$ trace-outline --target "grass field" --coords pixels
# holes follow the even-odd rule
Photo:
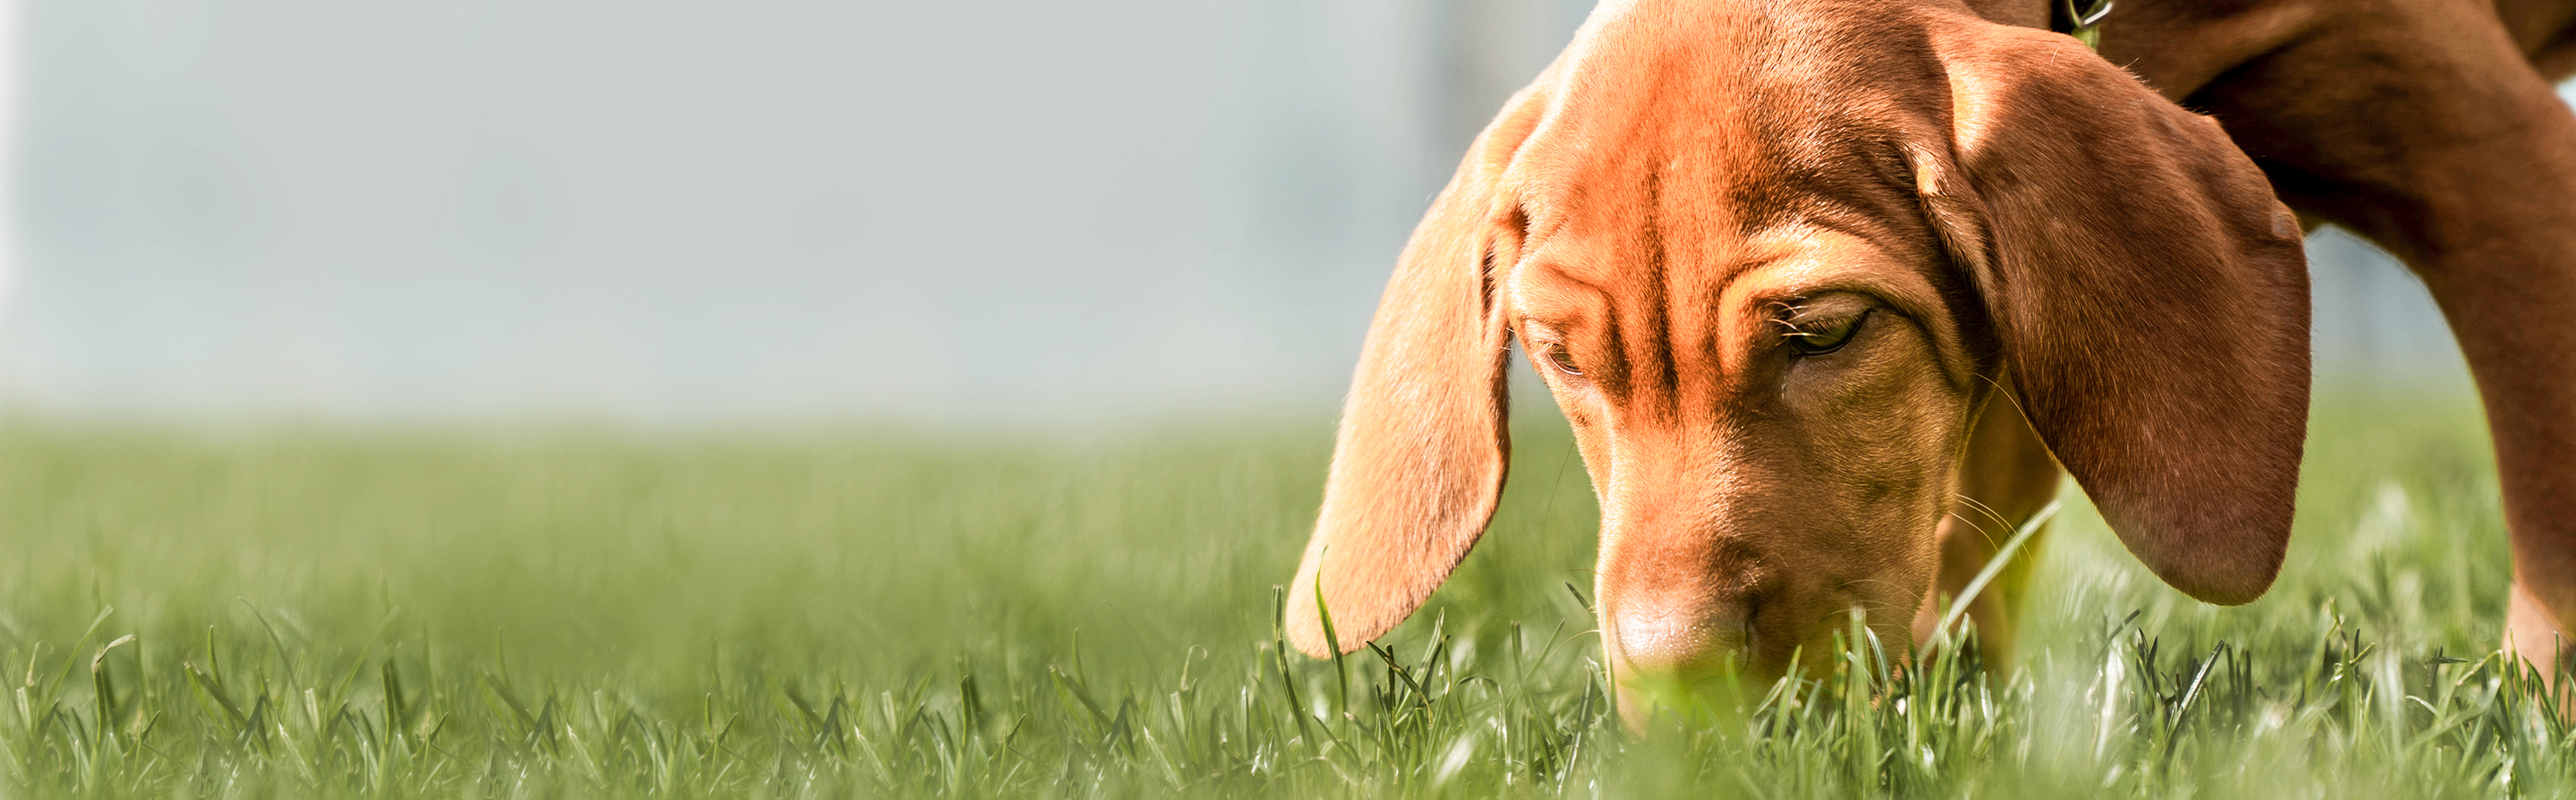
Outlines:
[[[1273,638],[1274,585],[1287,579],[1318,495],[1330,423],[1157,432],[1108,442],[965,440],[868,433],[646,437],[587,430],[514,433],[134,430],[22,419],[0,429],[0,796],[269,796],[1548,796],[1977,797],[2121,794],[2176,797],[2545,796],[2576,793],[2567,729],[2536,710],[2533,691],[2493,660],[2507,565],[2492,472],[2474,408],[2462,399],[2363,400],[2334,396],[2320,402],[2290,565],[2269,597],[2236,610],[2190,603],[2137,568],[2085,506],[2071,506],[2045,544],[2028,652],[2010,669],[1963,671],[1957,658],[1911,672],[1863,652],[1831,672],[1749,692],[1739,711],[1640,739],[1608,715],[1586,610],[1595,509],[1559,422],[1522,425],[1512,486],[1492,534],[1428,609],[1373,652],[1336,664],[1283,655]]]

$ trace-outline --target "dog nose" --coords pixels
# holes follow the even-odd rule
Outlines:
[[[1657,674],[1673,676],[1716,670],[1750,644],[1750,602],[1650,602],[1626,604],[1612,612],[1612,634],[1620,664],[1639,675]]]
[[[1758,605],[1749,598],[1713,601],[1703,597],[1674,597],[1662,602],[1630,602],[1606,607],[1604,619],[1613,677],[1619,685],[1618,702],[1620,716],[1632,730],[1644,730],[1664,708],[1691,716],[1706,708],[1712,692],[1736,684],[1737,679],[1769,670],[1769,665],[1751,663],[1756,655],[1752,620]]]

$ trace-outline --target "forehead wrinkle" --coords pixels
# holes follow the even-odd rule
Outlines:
[[[1891,215],[1868,209],[1856,209],[1847,205],[1824,203],[1810,213],[1800,215],[1795,222],[1783,227],[1804,228],[1839,234],[1868,243],[1916,269],[1934,269],[1933,260],[1926,257],[1930,246],[1915,235],[1930,236],[1928,231],[1896,230],[1904,226]]]
[[[1529,212],[1528,253],[1572,245],[1586,258],[1554,261],[1552,272],[1602,299],[1603,317],[1624,321],[1605,333],[1626,338],[1610,357],[1670,367],[1654,377],[1678,389],[1681,353],[1706,353],[1695,365],[1715,365],[1714,383],[1743,370],[1743,355],[1724,345],[1729,291],[1783,253],[1757,243],[1781,225],[1809,224],[1873,243],[1897,261],[1925,261],[1908,220],[1906,176],[1882,176],[1872,148],[1894,146],[1919,110],[1901,100],[1902,86],[1859,81],[1855,75],[1940,73],[1926,53],[1888,53],[1882,37],[1856,35],[1851,26],[1886,14],[1848,14],[1822,6],[1859,8],[1859,0],[1777,4],[1709,0],[1690,3],[1600,7],[1550,74],[1546,107],[1501,176],[1508,191]],[[1663,34],[1677,28],[1717,32],[1714,37],[1678,38]],[[1893,58],[1930,64],[1884,64]]]
[[[1741,324],[1728,298],[1745,278],[1765,272],[1784,258],[1786,253],[1762,246],[1753,240],[1740,243],[1738,256],[1727,260],[1724,268],[1716,270],[1716,279],[1698,293],[1700,324],[1691,326],[1698,336],[1693,348],[1703,353],[1716,367],[1717,377],[1711,383],[1712,390],[1724,391],[1748,372],[1747,355],[1741,348],[1727,346],[1734,339],[1727,334]]]
[[[1715,396],[1730,391],[1731,376],[1742,371],[1741,357],[1725,345],[1729,337],[1715,324],[1721,299],[1741,276],[1784,255],[1775,243],[1756,241],[1736,233],[1742,227],[1731,205],[1707,201],[1705,172],[1720,168],[1708,159],[1688,158],[1663,162],[1677,171],[1665,173],[1641,158],[1630,161],[1647,169],[1633,185],[1622,180],[1581,196],[1586,198],[1637,197],[1615,207],[1590,204],[1572,205],[1568,219],[1587,223],[1582,240],[1554,240],[1532,253],[1528,274],[1532,287],[1556,280],[1597,298],[1598,340],[1612,372],[1596,383],[1638,415],[1670,416],[1685,408],[1714,407]],[[1694,185],[1688,191],[1667,191],[1680,183]],[[1629,213],[1602,213],[1622,208]]]
[[[1666,307],[1677,389],[1686,385],[1722,392],[1733,376],[1743,373],[1743,364],[1724,344],[1728,337],[1723,325],[1722,300],[1740,278],[1779,256],[1758,242],[1732,233],[1738,226],[1723,213],[1699,220],[1699,231],[1687,236],[1667,236],[1671,250]],[[1696,381],[1684,381],[1678,373],[1685,360],[1708,372]],[[1710,398],[1694,397],[1694,406],[1708,406]]]
[[[1618,286],[1568,268],[1566,260],[1538,259],[1514,276],[1510,292],[1522,321],[1545,327],[1546,332],[1583,347],[1584,352],[1608,359],[1585,367],[1594,377],[1593,385],[1615,402],[1623,402],[1633,394],[1626,377],[1632,371],[1628,349],[1629,341],[1620,300],[1624,293]]]
[[[1641,377],[1650,376],[1654,387],[1666,390],[1652,396],[1664,402],[1658,410],[1670,415],[1680,398],[1679,359],[1675,349],[1678,318],[1671,307],[1674,277],[1662,221],[1662,172],[1650,166],[1643,180],[1644,200],[1637,232],[1637,243],[1643,252],[1641,279],[1635,283],[1645,292],[1638,300],[1640,325],[1645,329],[1635,346],[1642,348],[1635,358],[1639,364],[1652,369],[1637,371]]]
[[[1568,267],[1568,261],[1550,258],[1543,259],[1535,258],[1518,273],[1514,281],[1515,297],[1530,305],[1534,305],[1530,294],[1539,288],[1535,285],[1551,282],[1570,284],[1595,296],[1606,296],[1609,291],[1605,281],[1600,278],[1578,273]],[[1551,324],[1565,324],[1552,321]]]
[[[1509,290],[1513,303],[1514,322],[1523,325],[1536,325],[1547,333],[1569,341],[1596,335],[1605,324],[1595,321],[1615,319],[1615,310],[1610,306],[1611,288],[1595,278],[1577,273],[1554,259],[1534,262],[1514,275]]]

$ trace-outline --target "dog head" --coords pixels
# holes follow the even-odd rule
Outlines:
[[[1854,607],[1884,640],[1902,643],[1937,569],[1936,537],[1971,420],[1984,402],[2014,402],[2137,557],[2172,586],[2209,603],[2245,603],[2270,586],[2286,544],[2308,400],[2307,295],[2299,226],[2214,122],[2176,107],[2066,36],[1989,24],[1958,8],[1834,0],[1766,3],[1604,2],[1565,54],[1484,132],[1407,247],[1378,311],[1349,396],[1317,528],[1291,590],[1287,632],[1302,651],[1324,654],[1320,596],[1347,650],[1390,629],[1423,601],[1472,546],[1496,506],[1507,463],[1503,367],[1515,336],[1571,423],[1603,510],[1597,578],[1604,646],[1620,682],[1736,665],[1776,675],[1798,651],[1819,659]]]

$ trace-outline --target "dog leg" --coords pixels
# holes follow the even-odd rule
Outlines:
[[[1986,566],[2023,523],[2057,496],[2061,469],[2009,397],[1999,390],[1989,399],[1972,428],[1962,462],[1956,497],[1940,529],[1941,562],[1934,584],[1914,624],[1915,640],[1927,643],[1946,608]],[[2039,543],[2036,535],[1969,604],[1968,617],[1975,627],[1987,661],[2002,664],[2011,657],[2017,636],[2016,614],[2023,597]]]
[[[2338,14],[2332,26],[2237,69],[2193,95],[2191,104],[2213,113],[2269,173],[2282,197],[2301,210],[2345,225],[2389,248],[2422,277],[2455,333],[2480,391],[2493,437],[2514,561],[2514,583],[2505,644],[2545,670],[2555,667],[2568,622],[2576,621],[2576,119],[2482,4],[2400,3]]]

